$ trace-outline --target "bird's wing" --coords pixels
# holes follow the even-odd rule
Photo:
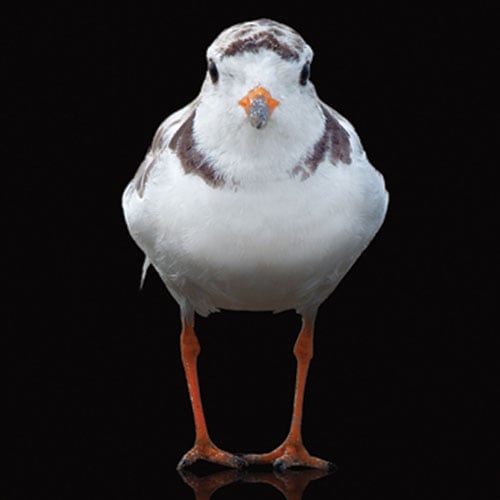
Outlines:
[[[158,162],[157,161],[160,156],[169,145],[171,139],[175,133],[192,114],[192,110],[196,106],[197,100],[196,100],[174,113],[165,119],[157,130],[153,138],[151,145],[130,184],[131,184],[141,199],[142,198],[146,187],[149,176],[152,170]]]
[[[322,108],[349,134],[349,140],[350,152],[357,158],[363,157],[365,154],[361,141],[352,123],[340,113],[327,104],[320,100]]]
[[[157,130],[153,138],[151,145],[133,178],[129,183],[123,194],[122,201],[125,217],[128,225],[130,213],[134,211],[133,208],[143,196],[147,185],[148,180],[153,169],[163,164],[159,160],[162,154],[169,145],[171,139],[176,132],[192,114],[197,101],[196,100],[166,118]],[[150,258],[146,255],[143,265],[141,275],[140,288],[142,288],[148,269],[151,264]]]

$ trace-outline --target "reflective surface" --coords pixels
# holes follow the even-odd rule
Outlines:
[[[192,472],[188,471],[181,471],[180,474],[185,483],[191,487],[195,495],[195,500],[209,500],[216,491],[222,488],[237,483],[259,483],[268,485],[277,490],[288,500],[299,500],[303,498],[303,494],[309,483],[331,474],[323,471],[313,470],[287,471],[283,473],[271,472],[260,472],[245,470],[227,470],[204,476],[198,476]]]

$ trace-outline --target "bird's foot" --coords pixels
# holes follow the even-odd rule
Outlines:
[[[335,468],[334,464],[328,461],[315,457],[311,456],[302,443],[297,443],[289,441],[285,441],[284,443],[274,450],[268,453],[260,454],[243,454],[242,457],[249,465],[258,464],[271,464],[277,471],[282,472],[292,467],[302,467],[316,469],[324,471],[332,472]]]
[[[177,470],[181,470],[193,464],[199,460],[203,460],[212,463],[233,468],[241,468],[248,465],[245,459],[240,456],[221,450],[210,441],[198,442],[182,457],[177,466]]]

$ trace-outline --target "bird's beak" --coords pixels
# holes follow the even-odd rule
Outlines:
[[[249,91],[247,95],[237,102],[244,108],[244,109],[250,121],[251,125],[258,129],[262,128],[267,124],[268,120],[275,108],[279,105],[279,101],[273,98],[269,92],[263,87],[258,86]]]

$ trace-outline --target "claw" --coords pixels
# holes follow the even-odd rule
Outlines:
[[[279,458],[273,462],[273,467],[278,473],[283,474],[284,474],[289,467],[291,465],[288,465],[285,459],[281,458]]]
[[[243,468],[248,466],[249,465],[247,461],[243,458],[242,457],[237,455],[233,455],[233,460],[237,468]]]
[[[337,471],[338,470],[338,466],[334,463],[329,461],[327,461],[327,469],[328,473],[333,473]]]

